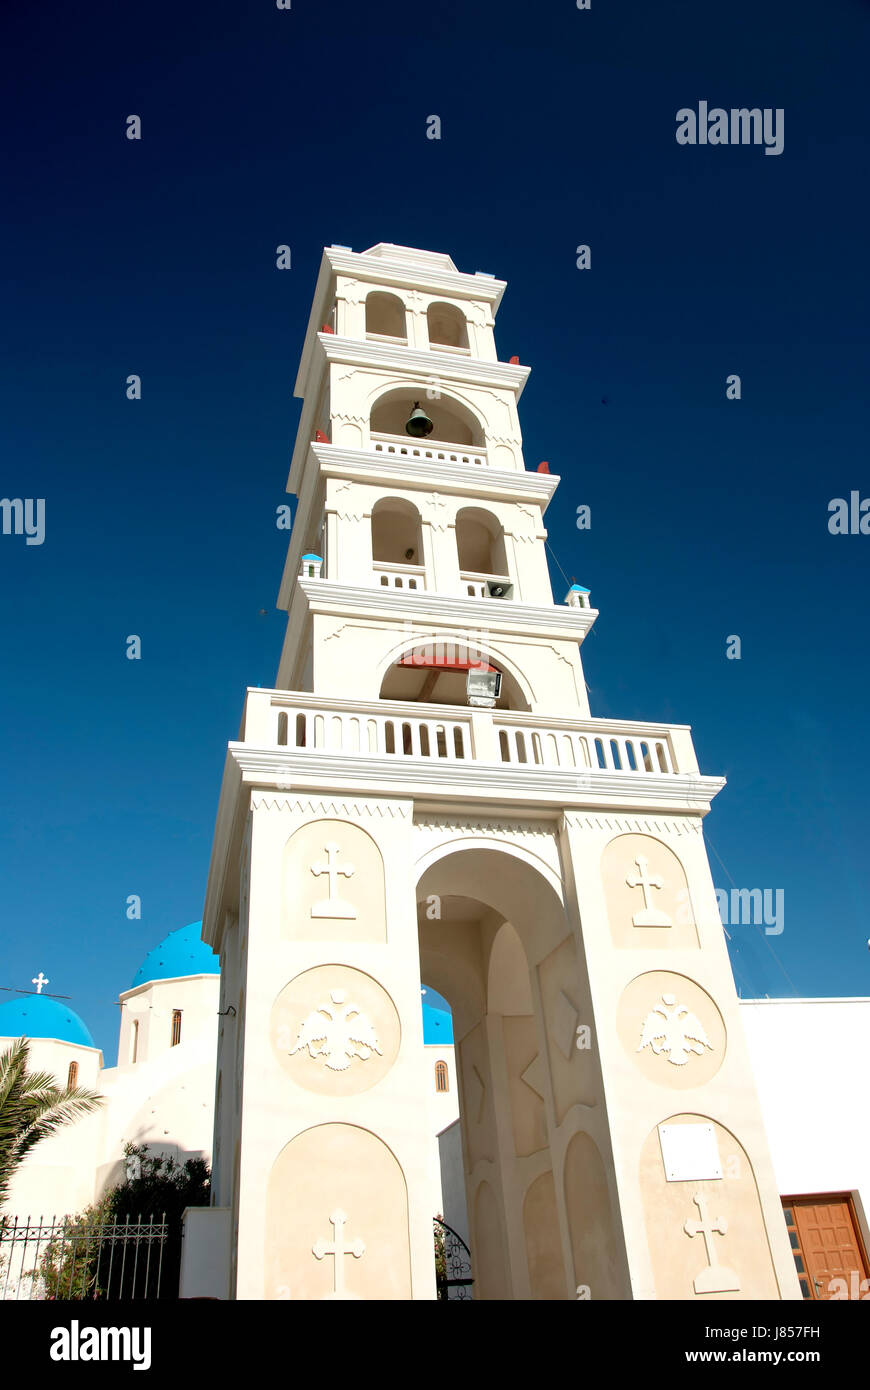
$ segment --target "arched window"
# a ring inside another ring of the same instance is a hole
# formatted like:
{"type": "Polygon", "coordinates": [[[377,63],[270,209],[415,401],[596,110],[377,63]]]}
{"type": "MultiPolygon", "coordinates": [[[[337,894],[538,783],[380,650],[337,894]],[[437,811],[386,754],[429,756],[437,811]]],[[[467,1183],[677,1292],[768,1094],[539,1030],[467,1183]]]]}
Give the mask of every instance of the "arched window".
{"type": "Polygon", "coordinates": [[[67,1088],[72,1089],[76,1087],[78,1083],[79,1065],[75,1060],[69,1063],[67,1083],[67,1088]]]}
{"type": "Polygon", "coordinates": [[[429,305],[427,312],[428,333],[430,344],[455,348],[462,350],[468,350],[467,322],[465,316],[456,305],[438,302],[429,305]]]}
{"type": "Polygon", "coordinates": [[[435,1063],[435,1086],[436,1092],[445,1093],[449,1091],[449,1076],[447,1064],[442,1059],[435,1063]]]}
{"type": "Polygon", "coordinates": [[[181,1034],[182,1012],[179,1008],[172,1011],[171,1040],[170,1046],[178,1045],[181,1040],[181,1034]]]}
{"type": "Polygon", "coordinates": [[[507,561],[502,528],[497,519],[490,513],[478,508],[462,508],[456,515],[456,537],[460,572],[508,578],[507,561]]]}
{"type": "Polygon", "coordinates": [[[396,295],[375,291],[367,296],[365,306],[366,335],[406,340],[405,306],[396,295]]]}
{"type": "Polygon", "coordinates": [[[380,587],[419,591],[425,588],[425,572],[423,564],[421,523],[419,513],[413,504],[401,498],[387,497],[379,500],[372,509],[372,550],[375,582],[380,587]]]}
{"type": "Polygon", "coordinates": [[[130,1055],[129,1059],[132,1064],[137,1062],[138,1058],[139,1020],[133,1019],[130,1037],[130,1055]]]}

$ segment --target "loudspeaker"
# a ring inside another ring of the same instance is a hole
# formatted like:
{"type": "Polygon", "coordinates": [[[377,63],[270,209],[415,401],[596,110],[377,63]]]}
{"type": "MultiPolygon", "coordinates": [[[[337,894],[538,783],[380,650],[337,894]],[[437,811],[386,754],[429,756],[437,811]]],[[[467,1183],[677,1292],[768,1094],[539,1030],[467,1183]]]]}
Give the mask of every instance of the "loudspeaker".
{"type": "Polygon", "coordinates": [[[487,581],[487,589],[489,597],[500,599],[511,599],[513,592],[513,585],[506,581],[487,581]]]}

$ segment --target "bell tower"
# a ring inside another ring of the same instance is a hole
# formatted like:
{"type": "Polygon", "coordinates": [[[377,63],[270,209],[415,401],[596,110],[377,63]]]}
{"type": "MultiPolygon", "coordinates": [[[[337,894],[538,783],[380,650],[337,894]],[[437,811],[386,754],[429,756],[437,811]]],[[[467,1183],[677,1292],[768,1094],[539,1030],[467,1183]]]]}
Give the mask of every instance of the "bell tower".
{"type": "Polygon", "coordinates": [[[222,985],[213,1194],[227,1240],[225,1296],[256,1299],[425,1299],[435,1297],[432,1219],[437,1213],[437,1152],[428,1125],[429,1072],[422,1039],[421,981],[445,995],[453,1011],[475,1299],[788,1298],[799,1296],[743,1037],[700,824],[722,780],[699,774],[689,728],[591,718],[579,650],[597,615],[581,585],[555,603],[546,563],[544,515],[559,478],[525,469],[517,407],[529,368],[498,359],[492,326],[505,285],[488,274],[459,272],[449,256],[382,243],[360,254],[335,246],[324,252],[295,389],[304,402],[287,488],[299,498],[278,603],[289,615],[275,690],[249,689],[239,739],[228,747],[202,929],[221,958],[222,985]]]}

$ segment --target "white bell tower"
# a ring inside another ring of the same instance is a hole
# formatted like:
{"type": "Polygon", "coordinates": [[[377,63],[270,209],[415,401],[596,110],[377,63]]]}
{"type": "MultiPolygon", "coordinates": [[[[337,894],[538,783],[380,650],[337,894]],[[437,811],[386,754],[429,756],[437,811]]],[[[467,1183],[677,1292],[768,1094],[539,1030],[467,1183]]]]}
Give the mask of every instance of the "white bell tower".
{"type": "Polygon", "coordinates": [[[546,565],[544,515],[559,478],[525,469],[517,408],[529,368],[497,358],[492,325],[505,285],[489,275],[460,273],[448,256],[382,243],[359,255],[341,246],[325,250],[295,390],[305,400],[287,488],[299,498],[279,600],[289,619],[275,690],[249,690],[239,740],[228,746],[202,930],[221,957],[222,992],[213,1196],[228,1232],[226,1296],[253,1299],[434,1298],[433,1219],[438,1187],[425,1093],[433,1087],[422,1043],[420,981],[444,994],[453,1011],[475,1299],[790,1298],[799,1294],[751,1075],[700,825],[722,780],[699,775],[688,727],[591,719],[578,649],[597,615],[581,585],[555,604],[546,565]]]}

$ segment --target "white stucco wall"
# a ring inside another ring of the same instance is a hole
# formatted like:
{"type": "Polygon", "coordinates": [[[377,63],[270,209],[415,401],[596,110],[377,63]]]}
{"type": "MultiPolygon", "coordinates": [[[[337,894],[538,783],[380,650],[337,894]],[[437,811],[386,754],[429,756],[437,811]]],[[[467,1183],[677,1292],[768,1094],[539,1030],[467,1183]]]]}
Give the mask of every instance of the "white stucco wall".
{"type": "Polygon", "coordinates": [[[780,1196],[842,1192],[857,1193],[859,1210],[870,1211],[870,1110],[866,1104],[867,1082],[865,1073],[870,1047],[870,998],[804,999],[741,1000],[740,1009],[761,1104],[780,1196]]]}
{"type": "Polygon", "coordinates": [[[183,1215],[183,1234],[180,1279],[180,1298],[228,1299],[229,1295],[227,1282],[231,1228],[231,1212],[229,1208],[209,1207],[187,1207],[183,1215]]]}
{"type": "MultiPolygon", "coordinates": [[[[101,1149],[105,1123],[104,1108],[45,1139],[32,1150],[15,1174],[4,1213],[35,1217],[48,1217],[78,1210],[92,1201],[95,1168],[101,1149]]],[[[77,1084],[82,1088],[100,1092],[102,1055],[99,1049],[70,1043],[62,1040],[37,1038],[29,1041],[29,1072],[46,1071],[52,1074],[60,1088],[67,1085],[70,1062],[77,1061],[79,1070],[77,1084]]],[[[12,1038],[1,1037],[0,1052],[5,1052],[16,1040],[12,1038]]]]}
{"type": "MultiPolygon", "coordinates": [[[[191,1157],[210,1158],[212,1146],[220,980],[218,975],[200,975],[150,983],[121,995],[119,1066],[104,1069],[100,1050],[49,1039],[30,1040],[30,1070],[48,1070],[65,1086],[70,1060],[79,1062],[78,1085],[101,1093],[106,1102],[96,1113],[62,1129],[38,1145],[26,1159],[14,1178],[5,1212],[25,1217],[71,1214],[89,1205],[124,1176],[123,1146],[127,1142],[147,1145],[151,1153],[167,1153],[182,1161],[191,1157]],[[141,1020],[136,1063],[130,1061],[130,1028],[134,1016],[141,1020]],[[182,1011],[181,1042],[171,1047],[171,1015],[176,1008],[182,1011]]],[[[15,1040],[0,1038],[0,1051],[15,1040]]]]}
{"type": "Polygon", "coordinates": [[[442,1218],[462,1239],[470,1248],[470,1242],[461,1136],[461,1127],[457,1119],[438,1135],[442,1193],[442,1218]]]}

